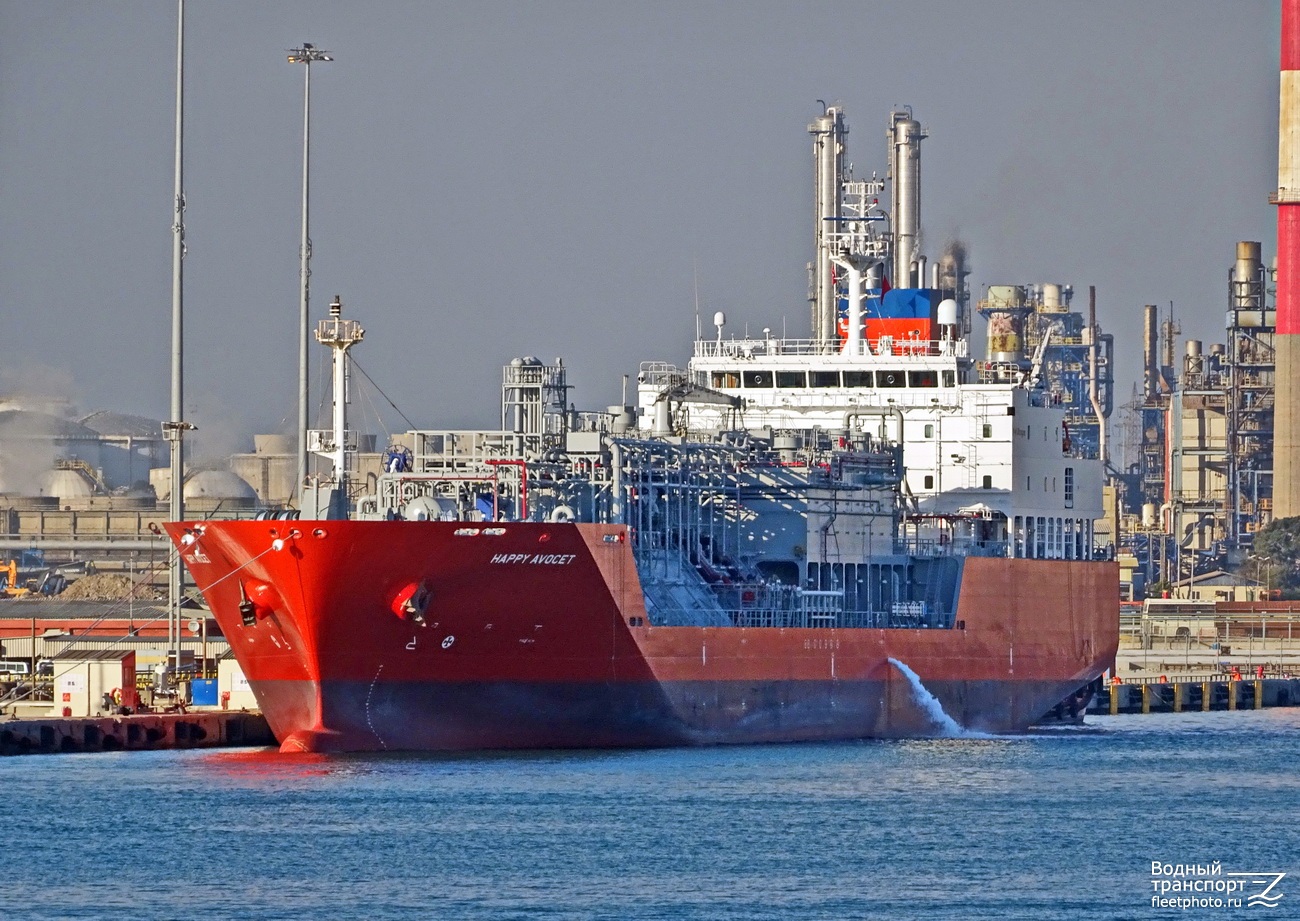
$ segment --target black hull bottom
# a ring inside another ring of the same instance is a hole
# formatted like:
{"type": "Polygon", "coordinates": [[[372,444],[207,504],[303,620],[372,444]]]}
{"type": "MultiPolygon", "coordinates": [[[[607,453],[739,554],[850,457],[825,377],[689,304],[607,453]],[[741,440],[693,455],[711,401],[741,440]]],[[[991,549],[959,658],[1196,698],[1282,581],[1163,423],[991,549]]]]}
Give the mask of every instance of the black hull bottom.
{"type": "Polygon", "coordinates": [[[1023,731],[1081,688],[1078,683],[1057,681],[931,681],[925,686],[943,708],[901,677],[892,680],[846,681],[552,683],[328,682],[319,687],[305,680],[252,682],[262,708],[284,751],[458,750],[651,747],[942,736],[1023,731]]]}

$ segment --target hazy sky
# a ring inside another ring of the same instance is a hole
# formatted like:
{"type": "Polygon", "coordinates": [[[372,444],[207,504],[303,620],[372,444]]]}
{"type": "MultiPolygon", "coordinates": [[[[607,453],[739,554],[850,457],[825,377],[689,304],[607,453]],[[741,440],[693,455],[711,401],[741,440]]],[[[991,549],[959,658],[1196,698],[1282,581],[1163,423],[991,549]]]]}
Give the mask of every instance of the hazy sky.
{"type": "MultiPolygon", "coordinates": [[[[191,0],[187,7],[186,166],[186,406],[204,448],[224,447],[230,436],[295,424],[303,68],[286,63],[284,50],[309,40],[337,58],[313,69],[313,320],[337,292],[368,332],[356,358],[410,419],[424,428],[496,427],[501,365],[517,354],[566,359],[579,409],[618,402],[620,378],[651,358],[685,364],[694,332],[696,272],[702,314],[725,309],[731,329],[807,331],[806,264],[811,254],[811,152],[806,127],[824,99],[845,105],[856,172],[886,171],[885,129],[891,105],[910,104],[930,135],[922,147],[922,228],[930,256],[955,234],[969,243],[976,296],[990,283],[1058,282],[1098,288],[1099,321],[1118,337],[1121,404],[1140,371],[1141,304],[1173,302],[1185,336],[1220,342],[1235,241],[1263,240],[1266,261],[1275,251],[1275,213],[1266,200],[1276,183],[1279,3],[1269,2],[707,2],[627,3],[243,2],[191,0]]],[[[63,390],[85,412],[103,408],[166,417],[168,408],[175,2],[0,2],[0,387],[63,390]]],[[[394,432],[408,426],[384,404],[379,417],[394,432]]]]}

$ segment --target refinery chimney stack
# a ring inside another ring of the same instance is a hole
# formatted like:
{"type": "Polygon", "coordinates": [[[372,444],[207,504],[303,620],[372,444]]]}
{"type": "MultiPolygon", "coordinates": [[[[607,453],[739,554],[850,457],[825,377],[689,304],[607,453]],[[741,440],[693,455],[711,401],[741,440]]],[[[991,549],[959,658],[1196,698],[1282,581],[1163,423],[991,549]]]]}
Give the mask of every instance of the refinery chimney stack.
{"type": "Polygon", "coordinates": [[[828,107],[822,116],[815,118],[808,128],[814,139],[814,176],[815,260],[813,264],[810,293],[812,337],[825,348],[835,340],[837,315],[836,290],[832,257],[835,253],[833,239],[840,229],[843,202],[842,193],[846,169],[845,154],[847,127],[842,110],[837,107],[828,107]]]}
{"type": "Polygon", "coordinates": [[[1300,0],[1281,0],[1280,98],[1278,186],[1274,199],[1278,209],[1277,245],[1276,398],[1274,429],[1274,518],[1300,516],[1300,344],[1300,229],[1300,51],[1300,0]]]}

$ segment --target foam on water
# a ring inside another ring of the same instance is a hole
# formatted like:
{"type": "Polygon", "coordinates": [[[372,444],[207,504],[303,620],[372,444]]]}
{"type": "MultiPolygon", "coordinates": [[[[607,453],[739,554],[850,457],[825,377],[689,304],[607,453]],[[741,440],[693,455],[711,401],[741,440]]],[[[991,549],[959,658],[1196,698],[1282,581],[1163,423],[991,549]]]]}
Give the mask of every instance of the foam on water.
{"type": "Polygon", "coordinates": [[[900,671],[908,681],[914,698],[932,724],[936,726],[945,737],[966,737],[971,734],[946,713],[938,699],[926,688],[917,674],[904,663],[891,657],[887,660],[900,671]]]}

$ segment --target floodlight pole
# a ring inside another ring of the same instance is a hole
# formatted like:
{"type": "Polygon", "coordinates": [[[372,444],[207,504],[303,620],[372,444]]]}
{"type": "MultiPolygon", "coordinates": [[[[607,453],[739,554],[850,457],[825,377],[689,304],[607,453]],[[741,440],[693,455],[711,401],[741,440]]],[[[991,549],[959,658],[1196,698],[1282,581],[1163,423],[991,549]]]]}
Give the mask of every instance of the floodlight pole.
{"type": "Polygon", "coordinates": [[[309,314],[309,288],[311,245],[309,233],[310,98],[310,72],[312,63],[333,61],[332,57],[309,43],[304,42],[300,48],[289,50],[288,63],[303,63],[305,72],[304,95],[303,160],[302,183],[302,216],[300,254],[300,283],[298,421],[297,465],[295,488],[298,492],[300,510],[302,506],[303,487],[307,476],[307,445],[309,398],[308,364],[309,314]]]}
{"type": "MultiPolygon", "coordinates": [[[[184,0],[178,0],[177,59],[176,81],[173,238],[172,341],[170,420],[164,427],[170,452],[169,519],[175,523],[184,519],[183,485],[184,473],[183,448],[183,432],[190,426],[183,421],[183,258],[185,253],[183,216],[185,204],[183,189],[183,86],[184,0]]],[[[172,665],[178,675],[180,667],[182,573],[182,561],[178,551],[172,559],[169,569],[169,644],[172,655],[172,665]]]]}

